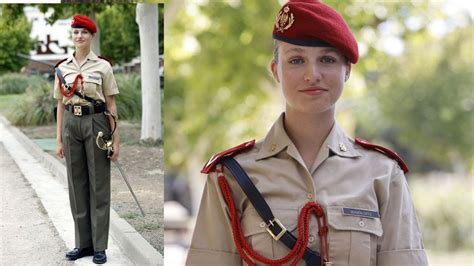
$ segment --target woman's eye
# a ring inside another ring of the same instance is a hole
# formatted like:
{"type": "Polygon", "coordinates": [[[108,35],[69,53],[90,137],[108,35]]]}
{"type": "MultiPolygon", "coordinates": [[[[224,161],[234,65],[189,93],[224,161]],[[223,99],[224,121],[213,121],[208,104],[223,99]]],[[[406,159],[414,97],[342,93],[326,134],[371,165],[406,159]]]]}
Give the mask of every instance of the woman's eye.
{"type": "Polygon", "coordinates": [[[299,58],[292,58],[294,59],[290,59],[289,62],[291,64],[301,64],[305,61],[303,59],[299,58]]]}
{"type": "Polygon", "coordinates": [[[325,63],[334,63],[336,62],[335,58],[334,58],[330,56],[323,56],[320,60],[320,62],[325,63]]]}

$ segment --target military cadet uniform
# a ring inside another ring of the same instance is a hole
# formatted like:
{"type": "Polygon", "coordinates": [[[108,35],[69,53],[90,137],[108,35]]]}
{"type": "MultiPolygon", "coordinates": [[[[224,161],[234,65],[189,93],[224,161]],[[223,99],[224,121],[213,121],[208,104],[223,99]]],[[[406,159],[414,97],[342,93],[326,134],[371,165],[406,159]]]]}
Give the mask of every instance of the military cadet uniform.
{"type": "MultiPolygon", "coordinates": [[[[234,157],[245,170],[276,216],[293,235],[298,235],[297,226],[298,215],[303,205],[309,201],[317,201],[327,213],[329,253],[330,261],[335,265],[428,265],[415,212],[406,180],[403,171],[395,160],[379,152],[363,147],[347,137],[339,126],[335,124],[323,144],[311,169],[307,169],[302,158],[284,129],[284,114],[282,114],[264,139],[248,150],[242,152],[234,157]]],[[[242,260],[235,247],[228,214],[228,209],[217,182],[217,172],[212,171],[207,179],[191,246],[188,254],[187,265],[242,265],[242,260]]],[[[237,209],[241,216],[241,222],[246,240],[257,253],[274,259],[283,257],[289,252],[288,248],[279,241],[274,240],[266,230],[266,224],[257,213],[232,175],[225,170],[224,174],[230,186],[237,209]]],[[[312,218],[310,227],[309,246],[312,250],[319,250],[318,229],[316,221],[312,218]]],[[[303,260],[297,265],[305,265],[303,260]]]]}
{"type": "MultiPolygon", "coordinates": [[[[284,112],[272,127],[265,138],[257,143],[247,142],[213,156],[201,171],[208,175],[186,264],[191,265],[261,265],[264,260],[255,258],[259,255],[265,259],[278,260],[290,254],[290,249],[279,236],[271,235],[267,229],[274,227],[277,218],[288,232],[297,237],[303,236],[307,241],[306,247],[321,254],[315,264],[296,256],[297,265],[321,265],[331,265],[335,266],[350,265],[358,266],[373,265],[428,265],[414,208],[404,173],[409,169],[397,154],[385,148],[359,139],[350,140],[336,122],[325,139],[312,166],[307,167],[296,147],[285,130],[284,112]],[[242,178],[237,176],[225,162],[229,156],[235,158],[263,198],[260,202],[255,200],[255,193],[250,192],[249,185],[242,185],[242,178]],[[268,221],[262,219],[262,200],[266,203],[276,219],[268,221]],[[300,216],[308,210],[307,205],[316,208],[315,215],[310,216],[308,225],[301,222],[300,216]],[[250,248],[246,250],[246,242],[250,248]],[[250,256],[251,252],[258,254],[250,256]]],[[[303,46],[335,47],[354,65],[358,60],[357,43],[342,17],[330,7],[314,0],[295,0],[284,4],[278,13],[272,36],[277,40],[303,46]]],[[[290,260],[284,263],[268,262],[262,264],[288,265],[294,261],[290,260]]]]}
{"type": "MultiPolygon", "coordinates": [[[[91,51],[83,63],[79,64],[72,55],[57,65],[67,84],[71,87],[76,83],[77,90],[80,94],[97,101],[96,107],[89,101],[77,95],[68,98],[63,95],[59,89],[60,79],[56,76],[54,91],[54,99],[62,100],[66,109],[63,115],[62,138],[67,169],[70,204],[75,226],[75,246],[80,249],[93,247],[94,251],[103,251],[107,249],[108,241],[110,206],[110,161],[107,157],[107,151],[98,148],[96,144],[96,136],[100,130],[106,134],[110,132],[110,127],[108,119],[104,113],[106,96],[115,95],[119,93],[110,62],[96,55],[91,51]],[[78,75],[82,75],[82,80],[76,80],[78,75]]],[[[73,19],[73,23],[79,21],[78,16],[73,19]]],[[[89,21],[88,17],[80,16],[84,18],[89,21]]]]}

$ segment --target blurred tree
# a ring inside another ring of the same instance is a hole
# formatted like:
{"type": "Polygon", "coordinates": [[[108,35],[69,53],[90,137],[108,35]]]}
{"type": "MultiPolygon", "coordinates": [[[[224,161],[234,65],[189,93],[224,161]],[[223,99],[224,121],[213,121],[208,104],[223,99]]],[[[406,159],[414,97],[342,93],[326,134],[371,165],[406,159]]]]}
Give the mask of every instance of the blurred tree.
{"type": "Polygon", "coordinates": [[[115,62],[121,63],[128,62],[139,54],[140,50],[139,45],[139,39],[138,26],[135,20],[135,5],[112,5],[97,15],[98,24],[101,28],[101,52],[115,62]]]}
{"type": "MultiPolygon", "coordinates": [[[[274,87],[266,70],[272,55],[271,27],[280,4],[276,1],[210,1],[205,4],[186,3],[176,0],[166,4],[170,7],[167,42],[174,44],[167,48],[168,63],[166,68],[165,143],[167,166],[184,170],[189,175],[196,173],[204,160],[212,153],[256,136],[261,137],[268,124],[261,123],[261,117],[275,110],[268,111],[269,103],[279,91],[269,88],[274,87]]],[[[412,80],[419,86],[429,79],[431,85],[423,87],[433,89],[433,85],[442,83],[438,78],[446,74],[453,65],[438,66],[441,56],[451,56],[455,49],[451,48],[451,54],[441,54],[442,49],[463,44],[472,48],[472,29],[467,30],[462,40],[455,44],[440,46],[438,50],[423,49],[428,42],[439,44],[451,39],[454,35],[446,35],[441,38],[433,38],[432,30],[441,27],[462,28],[448,18],[445,2],[377,2],[369,3],[343,0],[339,1],[324,1],[339,11],[345,18],[358,40],[361,57],[360,62],[353,67],[351,76],[338,107],[340,113],[349,113],[356,122],[358,135],[384,142],[411,158],[420,156],[419,150],[423,150],[422,160],[429,161],[432,165],[449,154],[434,148],[437,139],[443,139],[443,145],[451,145],[450,138],[456,138],[460,142],[450,147],[452,157],[472,158],[466,151],[472,148],[472,143],[466,136],[473,130],[461,132],[460,128],[465,127],[467,113],[462,114],[464,121],[452,118],[461,114],[460,109],[437,110],[452,124],[441,123],[454,129],[442,134],[437,133],[441,127],[436,126],[430,131],[420,132],[419,126],[440,121],[423,117],[431,111],[426,101],[419,101],[416,109],[404,98],[396,95],[415,92],[412,80]],[[415,68],[415,62],[431,62],[415,68]],[[425,143],[417,147],[419,139],[423,139],[425,143]],[[416,57],[413,51],[414,45],[418,47],[416,57]],[[406,128],[411,128],[409,135],[406,128]],[[410,74],[402,77],[402,73],[410,74]]],[[[447,79],[444,84],[455,81],[463,88],[472,88],[472,80],[465,78],[468,72],[472,73],[472,62],[462,58],[464,70],[447,79]]],[[[443,105],[449,99],[442,93],[430,92],[436,105],[443,105]]],[[[471,100],[461,101],[461,93],[453,101],[459,100],[465,104],[458,108],[471,108],[471,100]]],[[[473,55],[464,51],[460,58],[473,55]]],[[[455,14],[462,17],[466,14],[455,14]]]]}
{"type": "Polygon", "coordinates": [[[25,15],[23,13],[23,9],[24,5],[18,4],[5,4],[1,6],[0,27],[1,28],[0,35],[0,73],[8,72],[15,72],[20,70],[24,66],[28,64],[28,60],[18,58],[16,53],[29,54],[30,50],[34,48],[34,40],[30,39],[31,25],[27,20],[25,15]]]}
{"type": "Polygon", "coordinates": [[[398,121],[392,125],[397,141],[406,147],[410,147],[416,155],[436,161],[440,168],[465,173],[474,155],[473,147],[474,117],[474,69],[473,38],[474,27],[471,23],[469,27],[463,28],[443,37],[441,42],[435,38],[426,36],[423,42],[409,42],[406,53],[382,71],[391,74],[380,78],[379,89],[376,94],[380,103],[381,109],[390,121],[398,121]]]}

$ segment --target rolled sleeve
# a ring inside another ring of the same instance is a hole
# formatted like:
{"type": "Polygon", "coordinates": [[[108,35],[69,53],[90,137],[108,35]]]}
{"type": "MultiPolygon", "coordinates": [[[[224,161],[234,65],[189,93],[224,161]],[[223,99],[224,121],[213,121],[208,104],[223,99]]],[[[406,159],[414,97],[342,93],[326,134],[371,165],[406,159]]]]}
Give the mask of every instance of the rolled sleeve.
{"type": "Polygon", "coordinates": [[[187,258],[186,265],[241,265],[242,261],[234,245],[230,219],[227,211],[227,207],[224,200],[217,181],[217,175],[211,172],[208,177],[205,186],[197,218],[190,249],[187,258]]]}
{"type": "Polygon", "coordinates": [[[109,96],[119,94],[119,92],[117,84],[111,67],[109,67],[109,69],[104,73],[103,80],[103,85],[102,83],[103,88],[103,92],[105,96],[109,96]]]}
{"type": "Polygon", "coordinates": [[[398,167],[394,167],[394,169],[388,185],[388,192],[385,196],[381,208],[381,218],[383,229],[383,235],[379,239],[378,244],[377,265],[389,266],[402,265],[416,265],[421,266],[428,265],[427,257],[423,247],[422,237],[411,196],[406,179],[402,171],[398,167]]]}
{"type": "Polygon", "coordinates": [[[424,249],[412,249],[408,250],[399,250],[380,252],[377,255],[377,265],[385,266],[386,265],[409,266],[413,265],[414,266],[419,266],[428,265],[427,258],[424,249]]]}

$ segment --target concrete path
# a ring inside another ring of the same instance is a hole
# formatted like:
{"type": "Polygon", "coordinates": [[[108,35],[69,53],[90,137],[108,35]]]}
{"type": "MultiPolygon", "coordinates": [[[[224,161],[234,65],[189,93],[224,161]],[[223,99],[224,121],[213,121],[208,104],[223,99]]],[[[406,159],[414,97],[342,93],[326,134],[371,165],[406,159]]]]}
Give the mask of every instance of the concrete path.
{"type": "MultiPolygon", "coordinates": [[[[0,265],[56,265],[69,263],[64,258],[65,249],[74,247],[74,227],[67,194],[67,188],[56,179],[51,172],[47,169],[21,145],[9,129],[4,123],[0,123],[0,141],[2,145],[2,163],[0,167],[2,194],[2,213],[0,221],[2,239],[0,249],[0,265]],[[7,263],[7,261],[26,254],[25,259],[34,254],[37,250],[41,250],[41,255],[32,260],[21,263],[7,263]],[[23,203],[31,208],[16,212],[16,204],[23,203]],[[33,190],[42,204],[35,200],[33,190]],[[50,261],[37,261],[39,257],[50,261]],[[9,231],[9,235],[4,235],[4,231],[9,231]],[[55,228],[50,228],[51,223],[55,228]],[[35,229],[42,231],[37,233],[35,229]],[[26,243],[31,243],[29,247],[26,243]]],[[[108,265],[134,265],[122,252],[114,239],[109,236],[109,247],[107,251],[108,259],[108,265]]],[[[94,265],[90,256],[75,261],[75,265],[94,265]]]]}
{"type": "Polygon", "coordinates": [[[3,143],[0,142],[0,167],[1,171],[0,180],[1,185],[0,210],[0,265],[73,265],[73,263],[64,260],[64,254],[67,250],[65,245],[52,224],[36,194],[29,184],[25,179],[20,170],[4,147],[3,143]]]}

